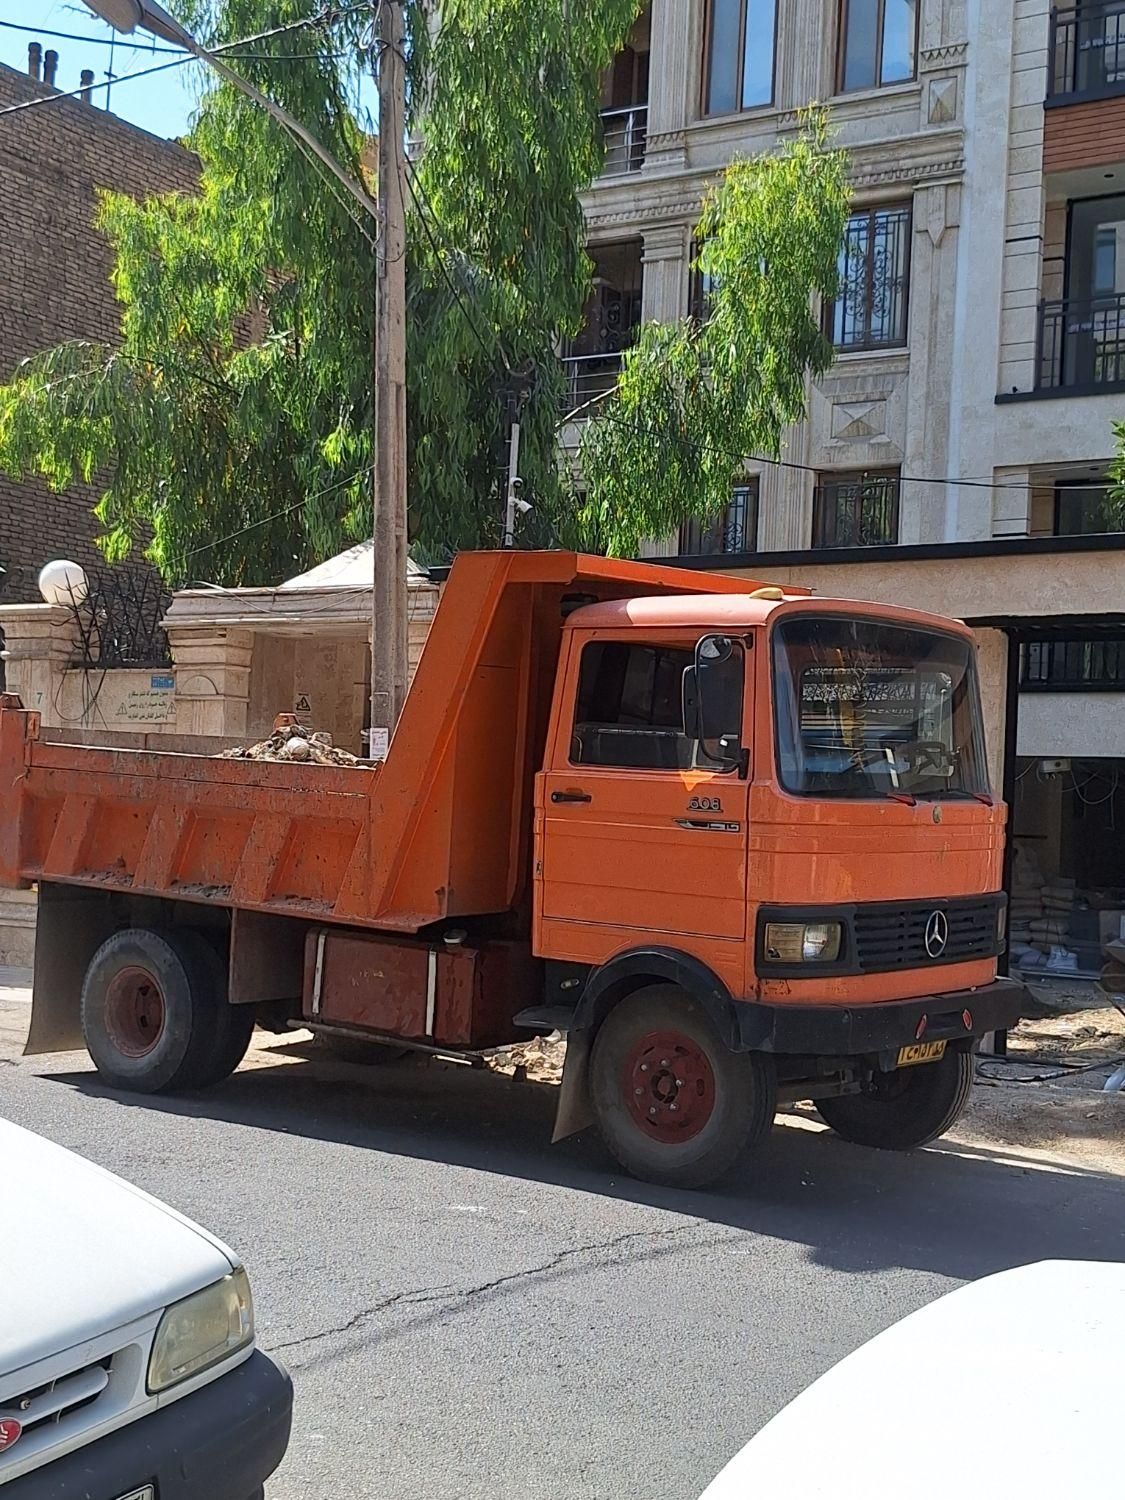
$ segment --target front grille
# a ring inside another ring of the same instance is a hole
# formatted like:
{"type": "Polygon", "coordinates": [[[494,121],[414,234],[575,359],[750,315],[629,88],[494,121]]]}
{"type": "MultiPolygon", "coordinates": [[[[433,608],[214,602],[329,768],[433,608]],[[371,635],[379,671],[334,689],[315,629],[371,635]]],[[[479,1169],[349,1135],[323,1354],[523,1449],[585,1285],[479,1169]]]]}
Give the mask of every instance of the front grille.
{"type": "Polygon", "coordinates": [[[854,924],[856,968],[862,973],[877,973],[970,961],[994,956],[999,952],[998,914],[1003,898],[995,895],[968,899],[914,903],[891,906],[860,906],[855,910],[854,924]],[[942,913],[948,925],[948,937],[943,951],[935,957],[926,948],[927,929],[936,911],[942,913]]]}
{"type": "MultiPolygon", "coordinates": [[[[20,1442],[24,1444],[31,1434],[49,1427],[55,1427],[80,1410],[95,1403],[109,1385],[111,1361],[109,1357],[28,1390],[0,1404],[0,1420],[10,1418],[20,1423],[22,1430],[20,1442]]],[[[26,1453],[26,1446],[19,1451],[26,1453]]]]}

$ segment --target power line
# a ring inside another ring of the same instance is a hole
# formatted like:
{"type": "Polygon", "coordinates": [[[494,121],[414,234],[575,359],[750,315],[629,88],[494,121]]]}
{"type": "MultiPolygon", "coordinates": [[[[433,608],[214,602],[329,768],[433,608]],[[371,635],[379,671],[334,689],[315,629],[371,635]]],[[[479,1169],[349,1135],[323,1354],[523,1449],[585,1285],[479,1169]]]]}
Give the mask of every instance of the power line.
{"type": "Polygon", "coordinates": [[[346,487],[369,475],[374,466],[370,464],[319,491],[306,496],[281,510],[260,518],[232,533],[212,540],[183,554],[182,558],[184,562],[203,553],[238,539],[252,531],[293,514],[315,501],[346,487]]]}
{"type": "MultiPolygon", "coordinates": [[[[741,468],[752,463],[816,475],[827,472],[812,465],[756,454],[741,454],[684,436],[673,439],[671,435],[636,423],[628,418],[615,416],[604,410],[598,418],[587,417],[587,422],[593,420],[608,421],[660,442],[676,441],[700,452],[727,459],[741,468]]],[[[1028,491],[1034,483],[1033,479],[1020,483],[1001,483],[979,479],[899,474],[898,484],[918,484],[963,487],[991,491],[1028,491]]]]}
{"type": "Polygon", "coordinates": [[[493,359],[499,351],[496,347],[490,348],[469,307],[462,297],[447,268],[442,250],[431,227],[427,214],[430,210],[424,199],[424,192],[418,183],[412,162],[406,157],[406,177],[409,190],[418,210],[423,229],[434,253],[440,271],[456,303],[487,358],[493,359]]]}
{"type": "MultiPolygon", "coordinates": [[[[329,24],[357,11],[369,9],[367,4],[356,4],[340,10],[332,8],[319,15],[286,24],[233,42],[217,45],[209,50],[217,55],[234,54],[237,60],[240,55],[249,61],[249,56],[238,50],[295,31],[329,24]]],[[[86,85],[75,89],[49,94],[0,109],[0,117],[84,95],[87,91],[86,85]]],[[[180,55],[166,62],[125,75],[115,80],[121,83],[138,79],[201,60],[189,51],[182,50],[180,55]]],[[[263,60],[281,60],[272,54],[263,54],[263,60]]]]}
{"type": "Polygon", "coordinates": [[[0,20],[0,28],[22,32],[36,36],[50,37],[54,39],[72,41],[77,43],[119,47],[156,53],[182,53],[182,48],[158,45],[155,41],[150,45],[144,42],[129,42],[116,37],[85,36],[21,23],[0,20]]]}

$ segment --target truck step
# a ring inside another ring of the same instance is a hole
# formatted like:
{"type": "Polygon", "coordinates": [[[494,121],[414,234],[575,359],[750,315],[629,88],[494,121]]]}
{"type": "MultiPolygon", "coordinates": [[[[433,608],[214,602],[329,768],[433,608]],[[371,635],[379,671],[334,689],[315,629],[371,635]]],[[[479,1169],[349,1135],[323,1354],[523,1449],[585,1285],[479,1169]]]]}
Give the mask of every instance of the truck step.
{"type": "Polygon", "coordinates": [[[514,1016],[513,1023],[516,1027],[525,1028],[540,1032],[560,1031],[565,1032],[572,1027],[574,1019],[574,1008],[560,1005],[532,1007],[522,1010],[514,1016]]]}

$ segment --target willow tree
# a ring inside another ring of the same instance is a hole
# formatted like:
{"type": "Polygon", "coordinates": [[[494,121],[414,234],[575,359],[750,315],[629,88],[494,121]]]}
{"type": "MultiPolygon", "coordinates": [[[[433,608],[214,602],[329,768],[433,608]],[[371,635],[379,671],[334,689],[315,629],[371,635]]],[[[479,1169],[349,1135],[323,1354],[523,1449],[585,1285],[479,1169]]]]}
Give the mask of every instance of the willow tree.
{"type": "Polygon", "coordinates": [[[585,427],[580,448],[581,494],[576,503],[570,533],[580,542],[612,555],[635,556],[644,538],[672,535],[689,519],[709,520],[725,511],[747,458],[778,460],[786,427],[805,417],[808,379],[826,372],[834,352],[820,325],[817,303],[837,293],[839,255],[849,204],[846,155],[830,147],[827,114],[816,108],[806,113],[800,134],[780,152],[734,161],[706,199],[695,239],[700,248],[692,268],[707,292],[702,311],[677,322],[649,322],[626,354],[617,387],[585,427]]]}
{"type": "MultiPolygon", "coordinates": [[[[203,578],[226,584],[272,582],[370,534],[374,229],[296,143],[231,87],[207,80],[189,141],[201,162],[200,193],[137,202],[114,193],[102,196],[97,223],[112,245],[122,318],[119,344],[70,343],[26,361],[0,393],[0,467],[12,474],[40,474],[59,489],[78,480],[98,483],[102,546],[111,561],[145,550],[170,581],[203,578]]],[[[410,0],[409,127],[422,147],[411,171],[408,279],[409,485],[411,534],[422,550],[439,554],[498,538],[506,386],[515,373],[536,375],[523,420],[523,471],[544,517],[557,513],[562,502],[554,439],[560,376],[556,340],[578,327],[590,277],[578,193],[600,170],[597,114],[600,79],[637,15],[638,0],[442,0],[440,29],[426,23],[433,6],[410,0]]],[[[228,60],[305,123],[352,174],[362,175],[370,158],[371,12],[305,0],[184,0],[171,8],[214,47],[304,18],[316,24],[228,52],[228,60]]]]}

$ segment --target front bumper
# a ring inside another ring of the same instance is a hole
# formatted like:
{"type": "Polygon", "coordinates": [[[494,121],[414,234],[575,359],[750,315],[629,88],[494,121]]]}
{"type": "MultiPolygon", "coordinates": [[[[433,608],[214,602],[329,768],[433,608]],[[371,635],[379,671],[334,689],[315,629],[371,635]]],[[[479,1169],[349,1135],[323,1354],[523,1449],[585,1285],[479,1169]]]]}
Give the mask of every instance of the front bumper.
{"type": "Polygon", "coordinates": [[[879,1054],[921,1041],[976,1039],[1014,1026],[1025,1012],[1028,993],[1022,984],[1004,977],[976,989],[933,995],[904,1001],[876,1003],[860,1006],[770,1005],[753,1002],[735,1003],[741,1048],[778,1054],[829,1057],[879,1054]],[[920,1035],[923,1017],[927,1022],[920,1035]]]}
{"type": "Polygon", "coordinates": [[[250,1500],[280,1463],[289,1441],[292,1410],[292,1384],[286,1371],[259,1350],[243,1364],[192,1393],[93,1442],[5,1484],[2,1500],[111,1500],[151,1483],[159,1500],[250,1500]]]}

